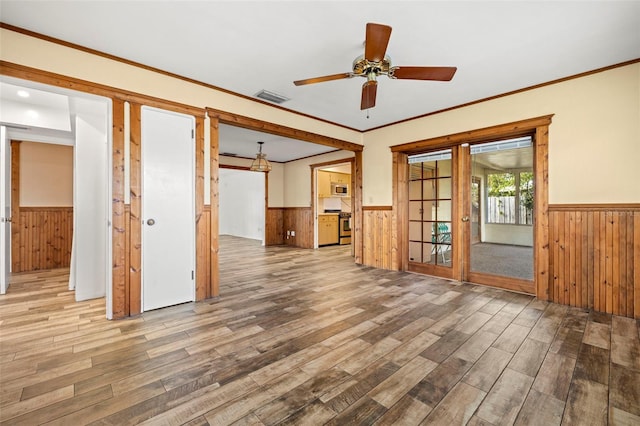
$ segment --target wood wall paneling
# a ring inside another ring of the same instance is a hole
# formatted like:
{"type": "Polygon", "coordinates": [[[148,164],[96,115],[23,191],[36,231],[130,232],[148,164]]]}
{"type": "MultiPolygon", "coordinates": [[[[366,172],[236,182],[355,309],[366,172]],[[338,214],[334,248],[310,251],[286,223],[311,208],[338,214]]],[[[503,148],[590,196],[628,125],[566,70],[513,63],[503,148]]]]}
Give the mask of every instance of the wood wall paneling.
{"type": "Polygon", "coordinates": [[[404,255],[408,252],[408,168],[408,158],[407,154],[397,151],[392,153],[393,158],[392,166],[393,186],[392,184],[393,198],[393,209],[392,222],[393,226],[391,234],[391,238],[392,242],[391,246],[392,254],[391,269],[404,271],[408,269],[408,256],[404,255]]]}
{"type": "MultiPolygon", "coordinates": [[[[131,217],[130,204],[126,204],[124,210],[125,238],[124,275],[124,306],[123,311],[124,313],[122,317],[130,315],[130,297],[131,293],[130,286],[130,257],[126,254],[130,253],[130,238],[129,240],[130,233],[131,217]]],[[[113,318],[116,319],[115,311],[114,309],[113,318]]]]}
{"type": "Polygon", "coordinates": [[[202,300],[210,297],[210,294],[208,282],[210,259],[208,247],[210,239],[208,232],[210,228],[210,224],[207,220],[209,216],[204,214],[204,175],[205,155],[204,148],[205,140],[204,129],[205,121],[203,117],[196,117],[195,122],[195,213],[196,239],[196,271],[195,294],[196,300],[202,300]]]}
{"type": "Polygon", "coordinates": [[[19,253],[20,248],[19,244],[20,222],[20,153],[20,141],[11,141],[11,211],[10,216],[12,221],[11,226],[11,238],[12,262],[11,270],[15,272],[19,270],[19,253]]]}
{"type": "Polygon", "coordinates": [[[363,207],[363,227],[364,231],[363,254],[362,264],[368,266],[385,269],[392,269],[393,264],[392,237],[393,212],[391,206],[386,206],[383,208],[375,208],[363,207]]]}
{"type": "Polygon", "coordinates": [[[266,212],[265,241],[265,246],[276,245],[284,245],[284,208],[267,208],[266,212]]]}
{"type": "Polygon", "coordinates": [[[537,126],[534,136],[534,171],[535,175],[534,212],[534,249],[535,253],[534,274],[534,281],[536,285],[535,293],[538,298],[544,300],[550,300],[550,287],[552,283],[552,278],[549,272],[550,251],[549,250],[549,232],[550,222],[548,208],[548,189],[549,185],[548,164],[549,123],[537,126]]]}
{"type": "Polygon", "coordinates": [[[125,105],[123,101],[113,100],[112,105],[113,120],[112,129],[112,239],[112,315],[115,319],[129,316],[129,287],[128,266],[129,262],[128,255],[128,234],[130,214],[130,210],[125,208],[125,130],[124,126],[125,116],[125,105]]]}
{"type": "Polygon", "coordinates": [[[209,297],[217,297],[219,294],[220,281],[219,266],[219,120],[215,117],[210,117],[210,213],[210,224],[209,228],[210,236],[209,248],[210,260],[210,266],[209,297]]]}
{"type": "Polygon", "coordinates": [[[356,264],[363,264],[363,234],[364,230],[363,221],[362,186],[362,171],[363,163],[362,150],[353,152],[355,156],[354,171],[352,178],[352,198],[353,202],[352,211],[352,253],[356,264]]]}
{"type": "Polygon", "coordinates": [[[20,272],[61,268],[66,268],[70,266],[73,231],[73,207],[20,207],[17,219],[20,227],[15,239],[16,244],[12,244],[12,250],[17,249],[11,254],[14,260],[12,272],[20,272]]]}
{"type": "Polygon", "coordinates": [[[211,213],[210,206],[203,206],[202,213],[197,224],[198,231],[196,251],[197,253],[196,278],[196,299],[201,300],[212,297],[211,292],[211,262],[210,249],[211,233],[210,229],[211,223],[211,213]]]}
{"type": "Polygon", "coordinates": [[[640,206],[634,207],[599,206],[598,208],[575,206],[552,206],[550,207],[549,222],[550,245],[549,268],[552,278],[550,297],[552,302],[634,318],[640,318],[640,306],[639,302],[640,282],[637,278],[640,270],[640,229],[640,206]]]}
{"type": "Polygon", "coordinates": [[[141,147],[141,104],[132,103],[130,110],[130,217],[129,250],[129,295],[130,305],[129,307],[130,315],[135,315],[141,313],[141,288],[142,284],[141,280],[142,258],[141,248],[142,220],[141,212],[142,204],[141,147]]]}
{"type": "MultiPolygon", "coordinates": [[[[636,211],[633,218],[633,264],[633,273],[628,275],[633,277],[633,294],[634,304],[633,302],[634,316],[636,319],[640,318],[640,215],[636,211]]],[[[626,295],[630,300],[631,296],[626,295]]]]}
{"type": "Polygon", "coordinates": [[[284,244],[287,245],[303,248],[314,248],[314,222],[313,211],[311,207],[288,207],[283,209],[284,244]],[[295,231],[295,236],[286,237],[286,231],[295,231]]]}

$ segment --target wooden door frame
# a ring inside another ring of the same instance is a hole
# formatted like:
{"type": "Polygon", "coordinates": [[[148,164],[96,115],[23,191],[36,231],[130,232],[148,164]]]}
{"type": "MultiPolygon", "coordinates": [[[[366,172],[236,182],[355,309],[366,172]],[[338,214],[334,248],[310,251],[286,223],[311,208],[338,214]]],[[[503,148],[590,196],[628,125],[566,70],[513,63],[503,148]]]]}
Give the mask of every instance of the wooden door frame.
{"type": "Polygon", "coordinates": [[[362,226],[362,152],[365,146],[277,124],[209,107],[205,110],[210,120],[211,128],[211,189],[212,251],[212,265],[217,264],[217,254],[219,247],[216,235],[214,243],[213,230],[215,226],[217,232],[217,223],[218,203],[217,196],[214,202],[214,186],[217,192],[218,181],[219,153],[219,123],[240,127],[247,129],[332,147],[341,150],[351,151],[355,153],[352,180],[352,190],[354,203],[352,207],[352,217],[355,224],[352,228],[354,257],[355,263],[361,264],[363,249],[362,226]]]}
{"type": "Polygon", "coordinates": [[[143,105],[191,115],[196,118],[196,174],[195,178],[196,198],[196,300],[202,300],[219,295],[219,267],[218,257],[219,243],[218,212],[219,122],[355,152],[355,173],[353,190],[355,203],[353,207],[355,263],[362,263],[362,151],[364,147],[358,144],[211,108],[201,108],[150,96],[22,65],[0,60],[0,75],[109,98],[112,102],[112,218],[112,315],[114,319],[140,314],[140,233],[139,226],[140,218],[139,203],[141,198],[139,156],[139,128],[137,109],[143,105]],[[204,127],[207,114],[209,118],[210,134],[210,206],[204,205],[204,127]],[[125,189],[125,104],[130,106],[129,111],[130,117],[129,136],[131,144],[130,157],[130,187],[125,189]],[[131,194],[131,202],[125,205],[125,194],[128,190],[131,194]]]}
{"type": "MultiPolygon", "coordinates": [[[[478,177],[471,174],[471,185],[473,186],[473,182],[477,182],[479,186],[478,187],[480,190],[482,180],[478,177]]],[[[482,215],[482,207],[483,209],[482,198],[480,194],[479,195],[478,204],[479,216],[481,219],[482,215]]],[[[481,224],[482,223],[478,222],[478,241],[479,243],[482,239],[482,233],[481,224]]],[[[471,228],[473,228],[473,223],[470,219],[470,224],[471,228]]],[[[471,231],[470,237],[474,236],[473,235],[472,233],[473,231],[472,229],[471,231]]],[[[474,242],[472,239],[471,243],[473,244],[474,242]]],[[[471,210],[471,205],[470,207],[470,212],[471,210]]]]}
{"type": "MultiPolygon", "coordinates": [[[[458,265],[460,261],[458,254],[458,250],[451,250],[451,267],[445,266],[437,262],[437,248],[436,251],[436,263],[426,263],[414,262],[410,265],[407,259],[407,270],[418,273],[430,275],[435,275],[443,278],[454,279],[460,274],[458,265]]],[[[451,147],[451,218],[452,232],[454,225],[454,218],[458,216],[456,212],[459,207],[455,202],[458,198],[456,191],[460,178],[458,174],[460,167],[458,159],[459,154],[456,147],[451,147]]],[[[455,248],[459,242],[456,239],[458,233],[451,232],[451,239],[452,247],[455,248]]],[[[408,257],[409,239],[407,236],[406,241],[406,253],[408,257]]],[[[407,195],[407,215],[408,213],[408,204],[409,198],[407,195]]],[[[407,174],[407,187],[408,189],[409,179],[407,174]]],[[[434,223],[438,223],[437,219],[434,223]]]]}
{"type": "MultiPolygon", "coordinates": [[[[464,196],[464,191],[469,189],[471,174],[469,167],[464,162],[469,160],[469,156],[460,155],[460,150],[467,149],[470,144],[507,139],[523,136],[531,136],[534,147],[534,173],[536,187],[534,209],[534,276],[533,285],[523,287],[517,280],[508,280],[494,284],[500,287],[516,291],[531,293],[543,300],[548,300],[550,286],[549,263],[548,174],[548,141],[549,128],[553,114],[524,120],[397,145],[390,147],[393,158],[392,267],[398,270],[408,270],[408,156],[431,150],[450,148],[457,151],[453,156],[454,162],[453,167],[464,172],[465,176],[460,176],[459,182],[453,184],[456,198],[452,206],[452,242],[457,248],[462,248],[464,232],[471,225],[467,222],[462,222],[462,218],[470,209],[468,197],[464,196]]],[[[466,279],[464,271],[468,271],[468,259],[462,259],[462,250],[454,248],[452,271],[453,279],[460,281],[466,279]]]]}
{"type": "MultiPolygon", "coordinates": [[[[356,162],[356,157],[347,157],[347,158],[319,163],[310,164],[311,182],[311,197],[312,211],[314,215],[314,234],[318,234],[317,225],[317,196],[316,192],[317,182],[316,171],[321,168],[330,167],[334,165],[350,163],[351,175],[350,187],[353,188],[356,186],[355,166],[356,162]]],[[[352,210],[355,203],[355,198],[354,191],[352,191],[349,197],[351,200],[352,210]]],[[[351,256],[355,256],[355,245],[351,243],[351,256]]],[[[362,208],[360,208],[360,212],[362,212],[362,208]]],[[[315,240],[317,244],[317,239],[315,239],[315,240]]],[[[355,263],[361,263],[360,261],[355,263]]]]}
{"type": "Polygon", "coordinates": [[[224,164],[219,164],[219,168],[222,169],[237,170],[255,173],[264,173],[265,180],[264,181],[264,195],[265,193],[264,202],[264,219],[263,228],[264,232],[263,237],[265,245],[266,245],[267,235],[267,222],[268,200],[268,194],[269,186],[268,182],[269,172],[270,171],[262,172],[251,171],[249,166],[244,166],[230,165],[224,164]]]}

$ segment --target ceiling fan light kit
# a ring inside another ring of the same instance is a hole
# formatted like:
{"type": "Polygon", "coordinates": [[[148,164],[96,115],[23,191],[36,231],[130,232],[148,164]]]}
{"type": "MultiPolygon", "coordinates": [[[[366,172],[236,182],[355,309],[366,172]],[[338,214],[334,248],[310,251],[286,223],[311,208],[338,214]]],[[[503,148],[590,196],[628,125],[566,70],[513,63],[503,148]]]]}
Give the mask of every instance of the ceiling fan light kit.
{"type": "Polygon", "coordinates": [[[407,66],[392,66],[391,59],[386,51],[392,30],[390,26],[372,23],[368,23],[366,27],[365,53],[353,60],[352,72],[330,75],[294,81],[295,86],[311,84],[335,80],[351,78],[358,76],[368,79],[362,86],[361,110],[372,108],[376,105],[377,77],[383,75],[393,79],[429,80],[436,81],[451,81],[457,69],[456,67],[429,67],[407,66]]]}

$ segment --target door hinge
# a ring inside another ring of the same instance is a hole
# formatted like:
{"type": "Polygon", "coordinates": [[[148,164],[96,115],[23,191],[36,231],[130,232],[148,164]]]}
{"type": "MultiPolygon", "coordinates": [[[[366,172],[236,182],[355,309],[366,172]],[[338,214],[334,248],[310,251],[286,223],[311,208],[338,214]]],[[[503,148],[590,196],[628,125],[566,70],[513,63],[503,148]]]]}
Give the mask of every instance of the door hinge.
{"type": "Polygon", "coordinates": [[[194,272],[192,269],[191,274],[191,279],[194,280],[194,272]]]}
{"type": "Polygon", "coordinates": [[[191,136],[193,140],[195,136],[194,135],[194,129],[191,129],[191,136]]]}

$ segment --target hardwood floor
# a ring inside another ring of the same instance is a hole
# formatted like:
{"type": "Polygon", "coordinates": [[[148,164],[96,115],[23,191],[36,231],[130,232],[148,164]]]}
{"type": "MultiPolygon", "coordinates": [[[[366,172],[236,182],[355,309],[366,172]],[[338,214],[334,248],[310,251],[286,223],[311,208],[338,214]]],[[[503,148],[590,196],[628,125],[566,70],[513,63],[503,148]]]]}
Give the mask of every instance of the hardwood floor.
{"type": "Polygon", "coordinates": [[[8,295],[0,296],[0,421],[4,424],[175,424],[202,425],[349,424],[581,425],[585,424],[640,425],[640,321],[540,302],[529,296],[407,273],[378,270],[354,265],[346,247],[330,247],[315,251],[280,247],[263,248],[254,242],[231,237],[221,237],[221,295],[218,299],[165,308],[122,321],[105,321],[104,299],[75,303],[72,292],[66,291],[67,270],[58,270],[14,275],[8,295]]]}

